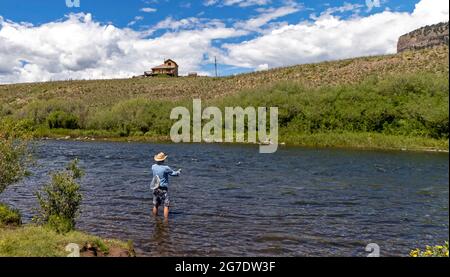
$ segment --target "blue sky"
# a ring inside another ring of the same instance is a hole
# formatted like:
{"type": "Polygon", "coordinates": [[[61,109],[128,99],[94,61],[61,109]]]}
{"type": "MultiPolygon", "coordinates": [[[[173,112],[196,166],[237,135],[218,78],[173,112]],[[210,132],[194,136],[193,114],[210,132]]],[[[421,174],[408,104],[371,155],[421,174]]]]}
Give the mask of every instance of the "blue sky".
{"type": "MultiPolygon", "coordinates": [[[[206,6],[207,1],[149,0],[80,0],[80,7],[68,8],[64,0],[45,0],[33,1],[1,0],[0,5],[0,14],[5,18],[18,22],[29,22],[35,24],[40,24],[61,19],[68,13],[77,12],[91,13],[96,20],[106,23],[110,22],[119,27],[125,27],[137,16],[143,16],[144,20],[132,27],[138,29],[142,26],[155,24],[167,17],[178,19],[189,17],[198,17],[215,18],[232,21],[246,19],[258,14],[256,9],[266,6],[279,7],[284,5],[284,1],[272,1],[267,5],[252,5],[244,7],[237,5],[214,5],[206,6]],[[148,13],[140,11],[144,8],[156,9],[156,11],[148,13]]],[[[346,3],[351,3],[365,5],[365,0],[353,1],[317,1],[308,0],[299,1],[306,9],[279,19],[294,23],[308,19],[311,13],[320,13],[330,7],[337,7],[342,6],[346,3]]],[[[413,11],[416,1],[400,0],[382,1],[381,7],[375,7],[370,11],[363,9],[365,14],[370,14],[388,8],[398,11],[413,11]]]]}
{"type": "Polygon", "coordinates": [[[362,55],[383,54],[393,52],[393,42],[398,35],[424,24],[436,23],[448,16],[448,2],[444,0],[350,0],[346,1],[244,0],[205,0],[201,1],[143,0],[114,1],[108,0],[80,0],[80,7],[66,7],[66,0],[49,0],[33,1],[1,0],[0,5],[0,42],[4,44],[3,59],[0,63],[0,83],[61,79],[73,76],[77,78],[113,78],[139,74],[164,58],[178,59],[183,74],[194,71],[210,76],[213,72],[212,59],[217,55],[220,65],[220,75],[227,75],[282,66],[362,55]],[[116,72],[106,65],[121,66],[122,72],[116,72]],[[375,37],[369,33],[374,32],[377,37],[373,47],[367,40],[375,37]],[[66,35],[64,31],[76,30],[78,32],[72,37],[66,35]],[[89,39],[96,50],[86,49],[89,39]],[[6,54],[6,50],[14,52],[15,57],[6,54]],[[96,31],[100,37],[91,38],[96,31]],[[69,44],[69,49],[58,46],[69,44]],[[135,64],[129,59],[140,59],[135,64]],[[50,60],[59,59],[59,65],[50,60]],[[331,44],[334,39],[337,45],[331,44]]]}

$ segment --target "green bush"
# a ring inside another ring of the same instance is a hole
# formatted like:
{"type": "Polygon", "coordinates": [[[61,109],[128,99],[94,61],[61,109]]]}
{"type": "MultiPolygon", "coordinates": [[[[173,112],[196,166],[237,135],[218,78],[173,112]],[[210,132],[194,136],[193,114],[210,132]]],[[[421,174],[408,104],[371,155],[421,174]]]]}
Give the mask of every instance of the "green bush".
{"type": "Polygon", "coordinates": [[[79,179],[83,177],[84,176],[84,172],[79,166],[79,161],[77,158],[70,162],[69,161],[68,167],[67,165],[66,170],[72,173],[74,179],[79,179]]]}
{"type": "MultiPolygon", "coordinates": [[[[84,125],[85,119],[87,115],[87,107],[86,103],[81,103],[77,101],[67,101],[59,99],[51,99],[49,100],[37,100],[25,106],[21,109],[15,113],[15,117],[19,119],[27,119],[32,121],[36,125],[40,125],[45,123],[50,124],[48,120],[51,114],[53,114],[54,118],[57,114],[52,113],[58,112],[63,112],[58,116],[69,117],[66,119],[70,119],[68,123],[75,118],[78,126],[74,128],[83,127],[84,125]]],[[[66,128],[64,127],[52,127],[55,128],[66,128]]],[[[69,124],[70,127],[74,125],[69,124]]]]}
{"type": "Polygon", "coordinates": [[[59,232],[67,232],[75,229],[75,221],[79,213],[80,204],[82,200],[82,196],[80,192],[80,186],[75,180],[83,175],[77,165],[77,162],[73,162],[68,166],[69,170],[52,174],[51,182],[44,186],[41,191],[36,194],[40,206],[39,215],[35,218],[38,222],[48,226],[59,232]]]}
{"type": "Polygon", "coordinates": [[[113,106],[111,109],[101,110],[88,119],[88,128],[93,129],[100,129],[112,131],[117,131],[122,136],[129,136],[131,133],[138,132],[146,133],[150,131],[157,134],[167,134],[170,130],[172,123],[170,119],[170,114],[172,107],[175,107],[174,103],[161,101],[152,101],[144,99],[134,99],[121,102],[113,106]]]}
{"type": "Polygon", "coordinates": [[[411,251],[410,254],[411,257],[449,257],[449,243],[447,240],[444,245],[428,246],[427,245],[425,250],[416,249],[411,251]]]}
{"type": "Polygon", "coordinates": [[[58,233],[63,234],[67,233],[73,230],[74,230],[74,224],[72,220],[64,217],[63,216],[55,215],[55,214],[49,216],[46,224],[44,225],[46,226],[58,233]]]}
{"type": "Polygon", "coordinates": [[[5,124],[5,122],[0,122],[0,194],[6,189],[6,187],[18,181],[27,174],[27,170],[26,170],[29,160],[27,138],[25,137],[18,137],[18,134],[14,131],[15,125],[13,124],[5,124]]]}
{"type": "Polygon", "coordinates": [[[0,203],[0,226],[4,225],[13,226],[17,226],[21,225],[22,221],[21,220],[21,215],[19,211],[14,209],[10,209],[7,205],[0,203]]]}
{"type": "Polygon", "coordinates": [[[51,129],[63,128],[64,129],[77,129],[79,128],[78,119],[75,115],[67,113],[63,111],[55,111],[51,113],[50,113],[47,118],[48,127],[51,129]]]}
{"type": "Polygon", "coordinates": [[[393,135],[424,137],[438,139],[449,139],[449,133],[449,92],[448,75],[436,74],[405,74],[407,75],[392,76],[381,79],[375,78],[369,78],[359,84],[348,84],[333,86],[324,86],[317,88],[308,88],[294,82],[281,83],[272,87],[247,91],[218,100],[211,101],[210,105],[217,105],[223,109],[228,106],[279,107],[279,119],[280,127],[290,131],[301,133],[348,132],[369,132],[393,135]]]}

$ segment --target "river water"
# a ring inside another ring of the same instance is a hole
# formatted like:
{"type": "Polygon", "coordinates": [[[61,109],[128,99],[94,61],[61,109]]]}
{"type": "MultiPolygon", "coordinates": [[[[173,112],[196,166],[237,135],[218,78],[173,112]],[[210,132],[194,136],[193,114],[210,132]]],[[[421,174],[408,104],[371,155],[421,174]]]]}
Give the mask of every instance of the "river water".
{"type": "Polygon", "coordinates": [[[442,244],[449,237],[449,154],[300,148],[282,147],[275,155],[259,154],[257,146],[204,144],[161,144],[55,141],[37,142],[36,157],[37,165],[31,170],[33,174],[22,182],[7,189],[0,200],[22,211],[25,223],[31,221],[37,202],[33,194],[49,179],[48,172],[63,168],[68,161],[77,157],[87,174],[82,181],[83,202],[77,228],[103,237],[133,240],[138,254],[142,256],[366,256],[365,247],[370,243],[379,244],[381,256],[406,256],[411,249],[429,244],[442,244]],[[161,151],[169,154],[168,164],[175,169],[183,168],[182,177],[171,179],[170,196],[173,205],[169,222],[151,216],[152,196],[150,190],[152,155],[161,151]]]}

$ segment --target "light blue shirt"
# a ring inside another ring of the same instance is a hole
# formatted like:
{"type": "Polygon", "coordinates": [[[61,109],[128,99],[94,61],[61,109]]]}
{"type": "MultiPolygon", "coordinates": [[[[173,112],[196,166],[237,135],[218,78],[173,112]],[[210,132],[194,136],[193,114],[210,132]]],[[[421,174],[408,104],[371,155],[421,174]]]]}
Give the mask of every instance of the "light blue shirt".
{"type": "Polygon", "coordinates": [[[168,188],[169,184],[169,176],[179,176],[180,173],[178,171],[174,171],[168,166],[156,164],[155,163],[152,167],[153,176],[158,176],[160,180],[160,187],[168,188]]]}

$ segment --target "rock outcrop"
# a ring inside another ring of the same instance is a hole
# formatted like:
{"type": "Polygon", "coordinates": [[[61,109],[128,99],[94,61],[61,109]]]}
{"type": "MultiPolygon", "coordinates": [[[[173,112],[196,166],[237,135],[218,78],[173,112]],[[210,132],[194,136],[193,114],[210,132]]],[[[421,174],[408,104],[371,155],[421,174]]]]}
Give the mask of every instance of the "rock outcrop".
{"type": "Polygon", "coordinates": [[[408,50],[415,50],[432,47],[440,45],[449,45],[449,23],[445,22],[420,28],[402,36],[399,39],[397,48],[398,52],[402,52],[408,50]]]}

